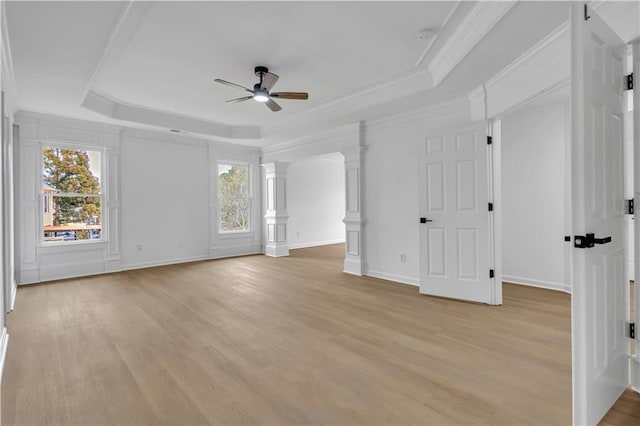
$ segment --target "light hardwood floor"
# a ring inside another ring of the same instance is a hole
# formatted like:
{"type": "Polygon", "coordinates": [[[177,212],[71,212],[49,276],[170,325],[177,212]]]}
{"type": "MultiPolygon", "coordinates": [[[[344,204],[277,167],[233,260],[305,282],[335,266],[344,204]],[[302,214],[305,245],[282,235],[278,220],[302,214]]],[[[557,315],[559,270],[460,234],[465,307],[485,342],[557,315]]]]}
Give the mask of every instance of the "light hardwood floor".
{"type": "Polygon", "coordinates": [[[346,275],[341,272],[342,244],[293,251],[290,257],[277,259],[260,256],[198,262],[20,287],[14,312],[9,316],[10,341],[2,387],[2,424],[287,424],[571,424],[570,298],[567,294],[512,285],[504,285],[504,306],[494,307],[423,296],[415,288],[372,278],[346,275]]]}

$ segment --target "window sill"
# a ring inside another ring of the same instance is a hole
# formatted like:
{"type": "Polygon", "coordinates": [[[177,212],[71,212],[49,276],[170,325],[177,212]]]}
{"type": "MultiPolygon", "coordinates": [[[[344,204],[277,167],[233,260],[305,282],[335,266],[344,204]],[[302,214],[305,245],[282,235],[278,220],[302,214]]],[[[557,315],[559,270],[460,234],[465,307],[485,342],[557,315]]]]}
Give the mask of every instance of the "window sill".
{"type": "Polygon", "coordinates": [[[88,248],[99,249],[107,247],[107,241],[103,240],[78,240],[80,241],[56,242],[50,242],[48,243],[40,242],[39,247],[40,250],[49,251],[67,251],[69,252],[86,250],[88,248]]]}
{"type": "Polygon", "coordinates": [[[253,236],[253,231],[249,230],[250,231],[218,231],[218,237],[221,239],[229,239],[238,238],[249,237],[253,236]]]}

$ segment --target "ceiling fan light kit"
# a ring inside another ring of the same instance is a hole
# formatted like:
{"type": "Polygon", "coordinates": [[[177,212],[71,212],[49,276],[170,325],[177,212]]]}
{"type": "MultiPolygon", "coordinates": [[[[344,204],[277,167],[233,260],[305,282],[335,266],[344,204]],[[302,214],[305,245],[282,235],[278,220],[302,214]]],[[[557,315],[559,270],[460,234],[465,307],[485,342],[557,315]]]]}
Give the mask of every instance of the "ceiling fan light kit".
{"type": "Polygon", "coordinates": [[[281,110],[280,105],[275,102],[273,98],[285,99],[304,100],[308,100],[308,93],[304,92],[271,92],[271,90],[279,78],[279,76],[269,72],[268,68],[264,66],[256,66],[254,70],[255,75],[260,78],[260,81],[254,85],[253,90],[243,86],[220,79],[213,80],[218,83],[233,87],[252,93],[252,95],[226,101],[226,103],[233,103],[242,102],[251,99],[263,103],[274,112],[281,110]]]}

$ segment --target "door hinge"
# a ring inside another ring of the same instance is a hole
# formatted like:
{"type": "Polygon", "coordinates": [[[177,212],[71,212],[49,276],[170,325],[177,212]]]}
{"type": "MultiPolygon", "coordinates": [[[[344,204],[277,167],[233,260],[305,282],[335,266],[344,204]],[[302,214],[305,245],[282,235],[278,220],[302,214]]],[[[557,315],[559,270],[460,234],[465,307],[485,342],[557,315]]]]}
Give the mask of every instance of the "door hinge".
{"type": "Polygon", "coordinates": [[[635,323],[629,323],[629,332],[628,337],[632,339],[635,339],[635,323]]]}
{"type": "Polygon", "coordinates": [[[492,145],[492,136],[487,136],[487,145],[492,145]]]}
{"type": "Polygon", "coordinates": [[[628,199],[630,200],[625,200],[625,208],[626,214],[630,214],[633,215],[634,213],[634,199],[628,199]]]}
{"type": "Polygon", "coordinates": [[[490,211],[490,212],[494,210],[493,204],[494,203],[490,202],[488,204],[488,211],[490,211]]]}
{"type": "Polygon", "coordinates": [[[584,20],[587,21],[592,17],[588,15],[588,8],[586,2],[584,5],[584,20]]]}
{"type": "Polygon", "coordinates": [[[489,273],[489,277],[492,278],[494,278],[494,269],[490,269],[489,273]]]}
{"type": "Polygon", "coordinates": [[[625,90],[633,90],[633,73],[630,74],[625,76],[626,82],[625,86],[625,90]]]}

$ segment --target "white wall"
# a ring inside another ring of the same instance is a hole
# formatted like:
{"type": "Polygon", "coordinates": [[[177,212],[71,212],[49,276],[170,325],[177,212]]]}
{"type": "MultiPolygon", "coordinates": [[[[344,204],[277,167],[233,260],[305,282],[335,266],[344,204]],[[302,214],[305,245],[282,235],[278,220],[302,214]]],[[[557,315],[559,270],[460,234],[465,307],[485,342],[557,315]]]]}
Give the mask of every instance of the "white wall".
{"type": "Polygon", "coordinates": [[[344,159],[340,153],[330,156],[293,162],[289,166],[287,170],[287,202],[289,242],[290,249],[342,242],[345,240],[345,227],[343,221],[345,214],[345,174],[344,159]]]}
{"type": "Polygon", "coordinates": [[[138,138],[123,137],[121,148],[121,176],[122,184],[121,195],[122,217],[121,221],[122,263],[124,268],[137,267],[208,257],[209,225],[209,190],[208,147],[204,142],[199,144],[177,143],[138,138]]]}
{"type": "Polygon", "coordinates": [[[419,258],[419,164],[420,152],[424,147],[427,130],[470,121],[469,105],[462,103],[440,108],[434,111],[426,111],[422,114],[413,114],[388,120],[366,123],[364,141],[365,145],[362,184],[364,211],[364,254],[366,261],[364,274],[418,286],[420,269],[419,258]],[[400,254],[406,254],[406,262],[400,262],[400,254]]]}
{"type": "Polygon", "coordinates": [[[565,277],[567,243],[563,239],[567,234],[565,228],[565,145],[568,137],[567,122],[568,105],[563,103],[519,110],[502,118],[502,156],[503,280],[511,282],[569,291],[570,289],[565,277]]]}
{"type": "Polygon", "coordinates": [[[17,235],[18,245],[19,283],[23,284],[179,262],[261,252],[259,151],[255,148],[232,146],[223,143],[161,133],[119,127],[24,112],[19,112],[16,117],[21,129],[19,148],[18,209],[20,221],[17,235]],[[103,240],[63,244],[42,244],[41,239],[41,148],[50,143],[102,151],[102,161],[104,202],[102,212],[103,240]],[[248,232],[221,234],[217,228],[217,165],[219,161],[249,165],[252,193],[252,225],[248,232]]]}

